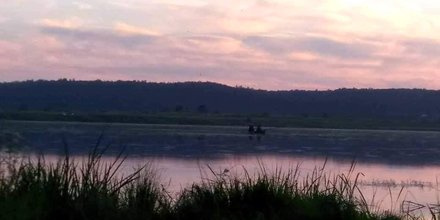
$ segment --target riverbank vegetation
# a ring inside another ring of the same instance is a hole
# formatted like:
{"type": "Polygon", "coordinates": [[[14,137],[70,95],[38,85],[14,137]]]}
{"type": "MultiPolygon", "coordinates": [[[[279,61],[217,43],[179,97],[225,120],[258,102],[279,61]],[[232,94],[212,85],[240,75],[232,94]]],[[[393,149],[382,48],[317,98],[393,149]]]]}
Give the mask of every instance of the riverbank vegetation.
{"type": "Polygon", "coordinates": [[[311,115],[305,113],[300,115],[273,115],[266,113],[256,114],[250,114],[207,112],[177,112],[173,111],[169,112],[90,112],[36,111],[0,111],[0,120],[33,121],[51,121],[74,122],[109,123],[159,124],[192,125],[244,126],[251,124],[260,124],[266,127],[318,128],[358,129],[410,130],[440,131],[440,127],[438,120],[434,120],[421,118],[401,117],[395,118],[372,118],[331,116],[326,113],[311,115]]]}
{"type": "Polygon", "coordinates": [[[231,175],[227,169],[219,173],[211,169],[212,173],[193,185],[183,189],[175,195],[169,192],[161,185],[156,172],[151,165],[147,164],[124,176],[119,172],[125,160],[121,153],[112,163],[105,163],[101,161],[103,151],[94,149],[86,161],[78,162],[67,156],[55,164],[46,163],[43,158],[36,160],[25,160],[20,162],[4,161],[1,166],[0,189],[0,219],[6,220],[13,219],[108,219],[112,220],[122,219],[126,220],[139,219],[249,219],[399,219],[399,216],[387,212],[371,211],[357,185],[358,176],[352,170],[347,174],[327,175],[322,168],[317,168],[310,174],[304,177],[299,176],[299,167],[284,171],[280,169],[272,173],[268,172],[262,164],[257,174],[251,174],[244,170],[243,175],[231,175]]]}

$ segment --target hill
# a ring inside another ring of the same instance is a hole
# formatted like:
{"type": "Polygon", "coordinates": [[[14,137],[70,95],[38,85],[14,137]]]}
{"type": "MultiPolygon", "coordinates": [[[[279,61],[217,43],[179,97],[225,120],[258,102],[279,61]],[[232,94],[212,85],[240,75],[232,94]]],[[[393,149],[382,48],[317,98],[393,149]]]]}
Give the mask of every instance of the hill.
{"type": "Polygon", "coordinates": [[[402,117],[438,119],[440,115],[440,91],[417,89],[343,89],[323,91],[304,91],[300,90],[282,91],[269,91],[238,87],[231,87],[219,84],[207,82],[155,83],[136,81],[77,81],[62,79],[64,80],[48,81],[44,80],[0,83],[0,111],[56,111],[101,112],[112,111],[135,112],[172,112],[177,111],[198,112],[249,113],[280,115],[325,116],[376,118],[398,118],[402,117]]]}

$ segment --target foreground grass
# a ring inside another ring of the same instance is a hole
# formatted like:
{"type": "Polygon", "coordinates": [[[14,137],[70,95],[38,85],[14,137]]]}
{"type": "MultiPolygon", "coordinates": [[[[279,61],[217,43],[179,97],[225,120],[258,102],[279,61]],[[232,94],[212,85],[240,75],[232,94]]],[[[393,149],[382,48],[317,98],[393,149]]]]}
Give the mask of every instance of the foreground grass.
{"type": "Polygon", "coordinates": [[[119,155],[112,164],[104,164],[101,160],[102,152],[94,150],[85,163],[75,163],[68,156],[56,164],[47,164],[42,160],[17,164],[7,164],[2,167],[0,181],[0,220],[17,219],[61,219],[65,220],[76,219],[122,219],[126,220],[139,219],[242,219],[366,219],[399,219],[398,215],[371,213],[357,186],[357,177],[350,172],[344,175],[327,176],[322,169],[317,169],[307,177],[299,178],[298,168],[283,172],[279,170],[270,174],[261,166],[260,172],[252,176],[246,172],[243,176],[228,175],[227,171],[217,174],[213,170],[211,178],[203,178],[201,182],[184,189],[176,197],[170,196],[157,182],[156,174],[150,166],[141,167],[123,178],[117,173],[125,159],[119,155]]]}
{"type": "Polygon", "coordinates": [[[123,161],[120,157],[111,164],[104,164],[100,162],[100,156],[93,154],[88,161],[80,166],[67,158],[54,165],[47,165],[41,160],[35,163],[27,162],[17,165],[11,165],[2,170],[3,174],[0,180],[0,219],[162,219],[162,215],[166,215],[169,208],[168,203],[154,181],[154,174],[146,167],[141,168],[126,177],[116,177],[117,172],[123,161]]]}
{"type": "Polygon", "coordinates": [[[241,178],[215,174],[215,180],[208,180],[184,190],[174,207],[176,219],[399,219],[399,217],[389,214],[371,213],[356,184],[358,175],[351,181],[351,173],[345,175],[327,176],[322,169],[315,169],[312,174],[301,180],[298,175],[298,168],[284,172],[280,170],[268,175],[264,167],[261,167],[260,172],[252,177],[248,174],[241,178]]]}

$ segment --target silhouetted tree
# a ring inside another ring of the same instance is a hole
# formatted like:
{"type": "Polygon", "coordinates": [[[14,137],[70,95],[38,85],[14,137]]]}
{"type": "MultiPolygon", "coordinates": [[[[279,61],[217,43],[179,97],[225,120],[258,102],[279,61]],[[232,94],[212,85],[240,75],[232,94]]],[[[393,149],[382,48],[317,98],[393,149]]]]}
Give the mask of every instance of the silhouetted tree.
{"type": "Polygon", "coordinates": [[[183,107],[182,105],[177,105],[175,108],[175,112],[182,112],[184,108],[183,107]]]}
{"type": "Polygon", "coordinates": [[[18,108],[19,111],[28,111],[29,109],[28,105],[26,104],[22,104],[24,103],[20,104],[20,106],[18,108]]]}
{"type": "Polygon", "coordinates": [[[198,112],[201,113],[207,113],[208,111],[208,110],[206,106],[207,105],[199,105],[197,109],[198,112]]]}

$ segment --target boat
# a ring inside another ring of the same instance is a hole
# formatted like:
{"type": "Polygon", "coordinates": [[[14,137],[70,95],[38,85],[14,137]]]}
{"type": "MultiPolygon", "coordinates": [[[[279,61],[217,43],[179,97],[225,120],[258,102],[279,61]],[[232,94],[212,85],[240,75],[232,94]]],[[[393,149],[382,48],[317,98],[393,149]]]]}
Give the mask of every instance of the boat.
{"type": "Polygon", "coordinates": [[[249,125],[248,132],[249,134],[254,135],[264,135],[266,134],[266,130],[261,128],[261,125],[258,125],[256,129],[255,129],[253,125],[249,125]]]}

